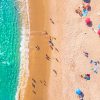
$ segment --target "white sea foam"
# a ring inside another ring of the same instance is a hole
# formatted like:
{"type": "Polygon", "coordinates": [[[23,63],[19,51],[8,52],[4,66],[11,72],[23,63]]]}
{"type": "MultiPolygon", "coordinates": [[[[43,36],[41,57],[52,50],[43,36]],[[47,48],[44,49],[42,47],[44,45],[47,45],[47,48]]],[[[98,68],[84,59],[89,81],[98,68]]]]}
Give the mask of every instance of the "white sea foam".
{"type": "Polygon", "coordinates": [[[28,79],[29,75],[29,67],[28,69],[29,63],[29,44],[30,30],[30,26],[29,11],[28,0],[17,0],[19,5],[20,11],[19,13],[21,14],[21,25],[22,23],[21,32],[21,40],[20,47],[21,45],[20,50],[20,54],[21,52],[20,56],[21,60],[20,58],[20,68],[19,79],[19,83],[17,88],[16,97],[15,95],[15,100],[19,100],[19,96],[20,98],[20,100],[24,100],[24,94],[28,79]]]}

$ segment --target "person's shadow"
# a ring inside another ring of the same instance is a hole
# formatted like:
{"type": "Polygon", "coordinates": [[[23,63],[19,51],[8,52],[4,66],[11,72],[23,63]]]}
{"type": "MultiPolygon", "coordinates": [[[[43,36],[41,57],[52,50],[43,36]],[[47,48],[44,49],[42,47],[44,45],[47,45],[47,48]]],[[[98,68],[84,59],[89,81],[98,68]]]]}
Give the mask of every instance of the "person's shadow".
{"type": "Polygon", "coordinates": [[[88,9],[88,11],[91,11],[91,5],[88,9]]]}

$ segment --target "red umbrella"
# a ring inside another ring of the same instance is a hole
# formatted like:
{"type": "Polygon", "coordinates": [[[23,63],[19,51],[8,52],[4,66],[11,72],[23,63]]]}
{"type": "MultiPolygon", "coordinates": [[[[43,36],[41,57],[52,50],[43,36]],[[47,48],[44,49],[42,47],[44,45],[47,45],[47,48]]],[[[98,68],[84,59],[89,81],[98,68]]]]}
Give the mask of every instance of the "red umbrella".
{"type": "Polygon", "coordinates": [[[98,33],[99,36],[100,34],[100,28],[97,33],[98,33]]]}
{"type": "Polygon", "coordinates": [[[90,18],[86,18],[86,21],[85,19],[86,24],[90,24],[91,23],[91,19],[90,18]]]}

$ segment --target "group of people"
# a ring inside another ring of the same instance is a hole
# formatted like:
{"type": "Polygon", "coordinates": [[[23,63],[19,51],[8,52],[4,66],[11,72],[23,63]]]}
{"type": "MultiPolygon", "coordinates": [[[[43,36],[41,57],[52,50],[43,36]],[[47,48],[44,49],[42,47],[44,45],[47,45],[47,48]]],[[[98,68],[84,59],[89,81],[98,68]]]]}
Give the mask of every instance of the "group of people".
{"type": "MultiPolygon", "coordinates": [[[[44,31],[43,34],[44,35],[49,38],[48,40],[48,44],[51,49],[51,50],[55,50],[55,51],[59,52],[59,49],[55,46],[54,42],[56,41],[56,38],[52,36],[46,31],[44,31]]],[[[50,61],[52,58],[47,54],[46,53],[45,58],[50,61]]],[[[37,51],[40,51],[40,49],[39,45],[36,45],[35,47],[37,51]]],[[[51,18],[50,20],[52,24],[53,23],[54,25],[54,22],[51,18]]],[[[59,62],[58,58],[53,58],[58,62],[59,62]]]]}
{"type": "MultiPolygon", "coordinates": [[[[90,4],[90,0],[83,0],[83,3],[81,7],[79,7],[74,11],[82,17],[83,15],[84,17],[87,16],[88,12],[91,8],[90,4]]],[[[97,61],[91,60],[90,63],[91,67],[89,68],[94,71],[93,72],[97,74],[99,69],[100,63],[99,61],[97,61]]],[[[82,78],[86,80],[90,80],[91,76],[90,73],[85,73],[80,75],[81,77],[82,78]]],[[[79,96],[80,100],[83,100],[83,96],[84,98],[83,93],[80,89],[76,89],[75,91],[78,96],[79,96]]],[[[87,25],[89,26],[92,25],[92,21],[89,17],[85,19],[86,26],[87,25]]],[[[92,30],[100,36],[100,23],[98,26],[98,30],[95,30],[92,26],[92,30]]],[[[86,58],[87,57],[88,59],[89,56],[88,52],[83,52],[86,58]]]]}
{"type": "MultiPolygon", "coordinates": [[[[32,78],[32,85],[33,89],[32,91],[36,96],[36,91],[35,90],[37,81],[36,80],[32,78]]],[[[40,80],[40,83],[44,85],[45,86],[47,86],[46,83],[45,79],[44,81],[40,80]]]]}
{"type": "MultiPolygon", "coordinates": [[[[90,65],[91,63],[90,67],[91,65],[91,71],[92,69],[94,73],[98,73],[99,67],[100,62],[98,61],[90,60],[90,65]]],[[[82,73],[81,78],[87,79],[85,80],[90,80],[90,74],[83,74],[82,73]]],[[[89,53],[85,51],[83,52],[85,56],[86,57],[88,58],[89,57],[89,53]]]]}
{"type": "MultiPolygon", "coordinates": [[[[86,17],[88,13],[88,10],[89,12],[91,8],[90,4],[90,0],[83,0],[83,1],[82,5],[78,7],[75,11],[75,12],[81,16],[82,18],[82,16],[86,17]]],[[[85,22],[88,26],[92,26],[92,20],[90,18],[86,18],[85,21],[85,22]]],[[[98,28],[97,30],[92,27],[92,30],[99,35],[100,38],[100,25],[99,23],[98,28]]]]}
{"type": "MultiPolygon", "coordinates": [[[[54,42],[56,41],[56,38],[50,35],[49,34],[49,33],[45,31],[43,34],[44,35],[49,38],[48,40],[48,44],[51,49],[52,50],[56,50],[54,51],[59,52],[58,47],[57,49],[54,42]]],[[[35,79],[32,78],[32,84],[33,90],[32,91],[36,96],[36,89],[35,91],[36,86],[36,82],[37,83],[35,79]]],[[[46,60],[50,61],[52,58],[50,57],[51,56],[46,53],[45,56],[46,60]]],[[[45,86],[47,86],[47,84],[45,80],[43,81],[39,80],[41,81],[39,82],[45,86]]],[[[37,51],[40,51],[41,49],[39,45],[36,45],[35,48],[37,51]]],[[[56,76],[57,74],[57,72],[54,68],[53,71],[55,74],[56,76]]],[[[51,18],[50,20],[53,25],[54,23],[54,22],[51,18]]],[[[53,58],[58,62],[59,62],[58,58],[53,58]]]]}
{"type": "Polygon", "coordinates": [[[99,68],[100,64],[99,66],[100,62],[98,61],[91,60],[90,62],[91,66],[91,71],[92,69],[94,73],[98,73],[98,71],[100,67],[99,68]]]}
{"type": "Polygon", "coordinates": [[[81,78],[84,78],[86,80],[90,80],[90,74],[83,74],[82,73],[81,78]]]}
{"type": "Polygon", "coordinates": [[[83,1],[82,5],[78,7],[78,8],[74,11],[82,17],[83,16],[87,16],[88,12],[91,8],[90,3],[90,1],[87,2],[87,0],[83,0],[83,1]]]}

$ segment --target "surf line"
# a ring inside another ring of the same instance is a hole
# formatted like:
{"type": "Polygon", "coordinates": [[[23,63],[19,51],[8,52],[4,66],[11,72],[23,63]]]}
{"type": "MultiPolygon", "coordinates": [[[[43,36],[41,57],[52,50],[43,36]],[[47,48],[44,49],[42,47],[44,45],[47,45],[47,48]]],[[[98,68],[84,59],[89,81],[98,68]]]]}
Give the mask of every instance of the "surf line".
{"type": "Polygon", "coordinates": [[[30,25],[29,10],[29,3],[28,5],[29,1],[27,0],[17,0],[19,6],[20,12],[19,12],[21,16],[20,15],[21,19],[21,26],[22,24],[21,29],[21,36],[20,51],[20,67],[19,78],[18,83],[19,81],[18,85],[17,90],[15,97],[15,100],[19,100],[19,96],[20,98],[20,100],[24,100],[24,98],[25,88],[26,88],[29,75],[29,45],[30,31],[30,25]]]}

